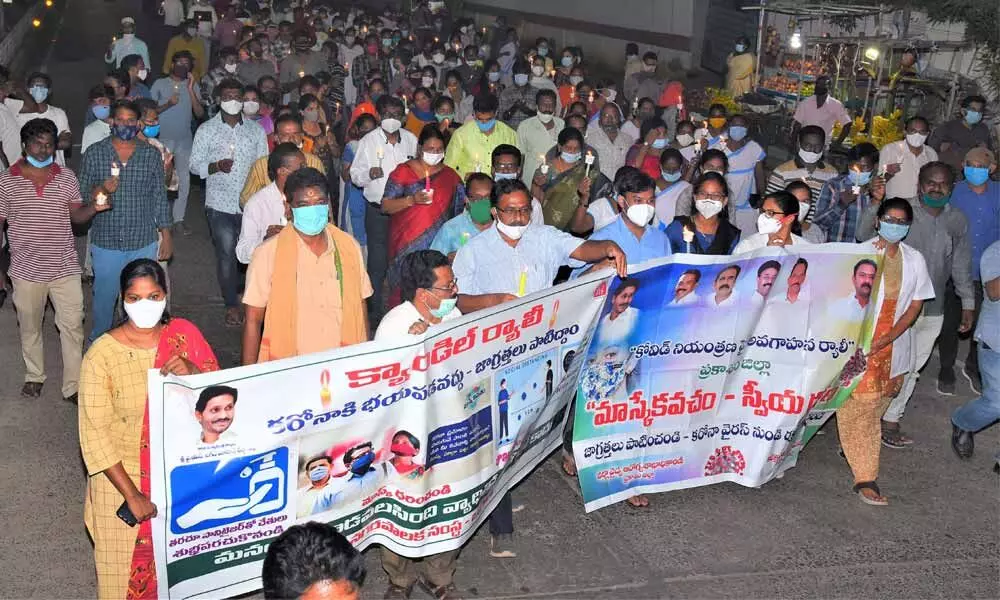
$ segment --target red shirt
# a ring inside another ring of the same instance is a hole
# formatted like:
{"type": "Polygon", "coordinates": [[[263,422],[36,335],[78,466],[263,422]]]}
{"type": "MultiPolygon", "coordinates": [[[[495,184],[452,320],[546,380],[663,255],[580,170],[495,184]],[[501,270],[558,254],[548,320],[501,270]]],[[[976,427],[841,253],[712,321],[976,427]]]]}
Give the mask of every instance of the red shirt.
{"type": "Polygon", "coordinates": [[[22,173],[23,158],[0,175],[0,218],[7,221],[11,252],[10,277],[37,283],[44,283],[81,273],[71,225],[70,212],[82,204],[78,179],[71,170],[53,163],[49,168],[49,177],[42,187],[38,187],[22,173]]]}

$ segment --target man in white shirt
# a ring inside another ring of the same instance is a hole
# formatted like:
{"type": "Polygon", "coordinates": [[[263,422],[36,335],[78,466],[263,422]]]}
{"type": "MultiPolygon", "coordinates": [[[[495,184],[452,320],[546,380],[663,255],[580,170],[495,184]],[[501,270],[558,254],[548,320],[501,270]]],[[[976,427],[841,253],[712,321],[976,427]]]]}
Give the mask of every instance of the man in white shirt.
{"type": "Polygon", "coordinates": [[[55,158],[56,163],[65,167],[64,151],[71,148],[71,133],[67,116],[64,110],[47,103],[50,93],[52,82],[51,78],[48,74],[37,72],[30,75],[28,79],[28,90],[37,106],[37,112],[22,112],[17,115],[19,123],[22,127],[29,121],[36,118],[48,119],[55,124],[59,133],[55,158]]]}
{"type": "Polygon", "coordinates": [[[863,319],[872,299],[871,295],[877,272],[877,265],[872,260],[863,259],[854,266],[852,278],[855,293],[848,297],[837,301],[831,309],[829,314],[837,319],[860,323],[863,319]]]}
{"type": "Polygon", "coordinates": [[[631,305],[639,285],[639,280],[631,277],[624,278],[612,295],[611,310],[607,316],[601,320],[598,331],[598,347],[618,346],[627,350],[629,338],[636,326],[639,316],[639,311],[631,305]]]}
{"type": "Polygon", "coordinates": [[[286,224],[289,210],[283,194],[285,182],[289,176],[305,164],[304,154],[293,143],[282,143],[277,146],[268,158],[268,175],[272,182],[256,193],[250,198],[244,208],[240,232],[236,247],[236,256],[241,263],[249,264],[255,250],[263,241],[280,232],[286,224]]]}
{"type": "Polygon", "coordinates": [[[754,296],[754,302],[758,304],[764,303],[776,279],[781,267],[780,263],[775,260],[769,260],[764,263],[758,268],[757,275],[757,279],[756,292],[754,296]]]}
{"type": "Polygon", "coordinates": [[[734,292],[736,281],[741,271],[740,265],[730,265],[721,270],[716,277],[713,283],[713,288],[715,293],[708,302],[710,306],[717,308],[730,307],[735,303],[736,296],[734,292]]]}
{"type": "Polygon", "coordinates": [[[887,178],[885,198],[897,197],[910,199],[918,196],[918,186],[919,172],[924,165],[939,160],[935,150],[925,144],[930,132],[929,122],[923,117],[915,116],[907,120],[905,124],[906,139],[888,144],[881,149],[879,156],[879,175],[884,174],[887,178]]]}
{"type": "Polygon", "coordinates": [[[585,141],[598,152],[600,170],[609,179],[613,181],[619,168],[624,166],[627,153],[636,140],[630,136],[620,131],[623,120],[622,114],[618,106],[612,103],[607,103],[601,109],[598,120],[598,127],[588,127],[585,141]]]}
{"type": "Polygon", "coordinates": [[[226,435],[235,417],[235,407],[238,397],[238,391],[234,388],[222,385],[208,387],[201,392],[195,406],[194,415],[202,430],[199,439],[199,445],[211,445],[232,438],[232,434],[226,435]]]}
{"type": "Polygon", "coordinates": [[[342,486],[334,483],[332,472],[332,459],[324,453],[308,459],[304,469],[310,481],[310,487],[298,490],[296,516],[301,519],[330,510],[342,500],[342,486]]]}
{"type": "Polygon", "coordinates": [[[803,100],[797,107],[793,118],[795,122],[791,139],[796,139],[799,128],[811,125],[815,125],[824,129],[827,141],[831,141],[833,128],[836,122],[842,123],[842,131],[835,143],[839,146],[851,131],[852,121],[849,114],[842,103],[829,95],[830,78],[826,76],[821,76],[816,79],[814,95],[803,100]]]}
{"type": "Polygon", "coordinates": [[[374,340],[402,341],[409,337],[422,335],[430,326],[461,317],[462,313],[456,308],[458,292],[457,281],[447,256],[435,250],[417,250],[403,257],[400,268],[402,303],[387,312],[375,332],[374,340]]]}
{"type": "Polygon", "coordinates": [[[95,120],[85,127],[82,136],[80,153],[81,157],[91,145],[110,136],[110,126],[111,122],[110,107],[114,100],[114,93],[112,89],[101,84],[92,88],[89,94],[90,105],[89,110],[95,115],[95,120]]]}
{"type": "Polygon", "coordinates": [[[388,268],[388,239],[389,217],[381,211],[381,203],[388,177],[397,166],[416,156],[417,138],[410,132],[400,127],[405,113],[401,99],[387,95],[380,98],[375,106],[381,118],[381,126],[365,135],[359,142],[354,161],[351,166],[350,173],[353,183],[362,189],[367,205],[365,220],[368,253],[367,268],[374,292],[371,306],[376,314],[372,314],[372,322],[377,322],[381,316],[378,312],[382,303],[382,292],[388,268]]]}
{"type": "Polygon", "coordinates": [[[557,98],[556,91],[543,89],[536,94],[537,115],[524,120],[517,128],[518,147],[524,156],[522,173],[522,180],[529,185],[546,154],[556,143],[558,135],[565,126],[563,119],[555,116],[557,98]]]}
{"type": "Polygon", "coordinates": [[[674,295],[668,306],[684,306],[698,303],[699,297],[695,292],[701,277],[701,271],[698,269],[688,269],[682,273],[676,284],[674,295]]]}

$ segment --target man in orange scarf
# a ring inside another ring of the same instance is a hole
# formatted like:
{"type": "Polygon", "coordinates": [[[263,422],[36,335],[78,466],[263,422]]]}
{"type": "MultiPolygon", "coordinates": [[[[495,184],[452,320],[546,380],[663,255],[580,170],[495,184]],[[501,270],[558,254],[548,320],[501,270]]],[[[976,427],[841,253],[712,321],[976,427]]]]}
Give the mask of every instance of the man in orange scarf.
{"type": "Polygon", "coordinates": [[[316,169],[305,167],[290,175],[285,184],[285,198],[291,210],[291,224],[266,241],[255,251],[248,269],[246,290],[243,299],[246,313],[242,349],[242,364],[252,364],[318,352],[368,341],[368,327],[365,301],[373,292],[364,264],[360,246],[352,237],[329,223],[329,192],[326,177],[316,169]]]}

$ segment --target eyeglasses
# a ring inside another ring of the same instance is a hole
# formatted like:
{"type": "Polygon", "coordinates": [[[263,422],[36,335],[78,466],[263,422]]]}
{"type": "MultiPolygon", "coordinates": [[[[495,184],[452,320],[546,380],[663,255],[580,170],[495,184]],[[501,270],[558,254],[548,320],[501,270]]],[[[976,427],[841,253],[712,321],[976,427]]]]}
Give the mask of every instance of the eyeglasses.
{"type": "Polygon", "coordinates": [[[777,215],[785,216],[787,213],[779,211],[769,210],[764,210],[761,212],[769,218],[773,218],[777,215]]]}
{"type": "Polygon", "coordinates": [[[726,199],[726,195],[722,193],[718,193],[714,194],[695,194],[695,200],[702,200],[725,201],[726,199]]]}
{"type": "Polygon", "coordinates": [[[886,217],[880,218],[880,222],[888,224],[893,224],[906,225],[910,224],[908,220],[891,217],[886,217]]]}
{"type": "Polygon", "coordinates": [[[448,292],[458,291],[458,279],[456,276],[447,286],[443,287],[432,286],[430,289],[433,289],[448,292]]]}
{"type": "Polygon", "coordinates": [[[497,208],[498,212],[502,213],[509,216],[526,216],[530,217],[533,208],[529,207],[519,208],[513,208],[505,209],[497,208]]]}

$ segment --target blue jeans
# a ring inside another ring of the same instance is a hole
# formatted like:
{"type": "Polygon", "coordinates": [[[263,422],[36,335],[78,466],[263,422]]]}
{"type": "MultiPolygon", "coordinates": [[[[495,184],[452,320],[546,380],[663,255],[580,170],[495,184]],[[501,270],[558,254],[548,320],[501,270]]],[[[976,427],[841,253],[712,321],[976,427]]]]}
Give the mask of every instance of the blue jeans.
{"type": "Polygon", "coordinates": [[[983,387],[983,395],[956,409],[952,415],[953,424],[964,430],[974,432],[981,430],[1000,418],[1000,353],[997,349],[989,348],[984,344],[980,342],[978,352],[979,370],[981,375],[983,387]]]}
{"type": "Polygon", "coordinates": [[[236,245],[241,228],[242,215],[222,212],[206,207],[206,214],[212,240],[215,250],[217,266],[217,275],[222,295],[226,308],[238,307],[240,303],[238,297],[241,277],[235,251],[236,245]]]}
{"type": "Polygon", "coordinates": [[[114,250],[101,248],[92,244],[89,247],[94,275],[93,288],[93,306],[92,329],[88,339],[90,343],[112,328],[116,307],[120,294],[119,282],[122,269],[131,261],[141,258],[156,259],[158,241],[147,246],[133,250],[114,250]]]}

